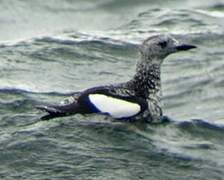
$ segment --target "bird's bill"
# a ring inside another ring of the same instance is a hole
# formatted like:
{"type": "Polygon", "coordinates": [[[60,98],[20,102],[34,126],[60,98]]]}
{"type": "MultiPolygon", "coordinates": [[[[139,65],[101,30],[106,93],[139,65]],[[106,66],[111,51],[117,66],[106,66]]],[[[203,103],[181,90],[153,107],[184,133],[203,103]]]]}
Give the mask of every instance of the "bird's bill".
{"type": "Polygon", "coordinates": [[[196,46],[187,44],[184,44],[176,46],[176,49],[179,51],[184,51],[192,49],[197,48],[196,46]]]}

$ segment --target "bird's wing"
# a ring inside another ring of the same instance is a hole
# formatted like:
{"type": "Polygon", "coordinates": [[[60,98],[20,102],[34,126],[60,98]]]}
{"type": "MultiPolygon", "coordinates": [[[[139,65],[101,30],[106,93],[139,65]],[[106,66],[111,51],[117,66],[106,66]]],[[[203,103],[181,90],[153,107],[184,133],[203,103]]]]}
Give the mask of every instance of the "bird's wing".
{"type": "Polygon", "coordinates": [[[103,87],[92,88],[87,90],[83,92],[83,94],[79,97],[78,102],[84,110],[84,112],[93,113],[102,113],[107,114],[115,118],[128,118],[136,115],[143,111],[147,108],[147,104],[146,100],[143,99],[135,96],[131,91],[127,89],[122,87],[106,86],[101,86],[103,87]]]}
{"type": "Polygon", "coordinates": [[[62,101],[59,105],[45,104],[39,105],[35,107],[38,109],[46,112],[48,113],[40,118],[43,120],[47,120],[58,117],[65,116],[72,114],[75,114],[77,111],[77,101],[81,93],[82,92],[75,92],[70,95],[73,95],[69,97],[62,101]]]}

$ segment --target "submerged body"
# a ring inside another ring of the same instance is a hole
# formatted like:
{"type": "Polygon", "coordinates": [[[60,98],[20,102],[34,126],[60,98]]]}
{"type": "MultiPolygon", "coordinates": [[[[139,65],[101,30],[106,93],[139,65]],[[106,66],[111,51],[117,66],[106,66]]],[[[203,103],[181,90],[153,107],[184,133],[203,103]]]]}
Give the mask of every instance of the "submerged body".
{"type": "Polygon", "coordinates": [[[153,36],[144,41],[140,48],[141,54],[141,58],[138,62],[135,75],[130,81],[114,85],[102,86],[91,88],[74,94],[71,102],[65,105],[61,105],[39,106],[38,108],[47,112],[48,114],[41,118],[46,120],[57,117],[70,115],[79,113],[80,114],[87,114],[96,113],[108,115],[116,119],[128,121],[135,121],[158,122],[162,119],[162,111],[157,93],[160,91],[160,67],[165,57],[172,53],[184,50],[195,48],[195,46],[180,44],[174,39],[169,36],[153,36]]]}

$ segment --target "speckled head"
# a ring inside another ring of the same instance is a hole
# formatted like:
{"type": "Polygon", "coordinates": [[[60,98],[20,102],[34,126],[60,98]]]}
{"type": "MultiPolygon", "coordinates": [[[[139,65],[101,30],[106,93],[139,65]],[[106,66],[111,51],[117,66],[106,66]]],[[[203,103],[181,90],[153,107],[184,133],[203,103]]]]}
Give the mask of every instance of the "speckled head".
{"type": "Polygon", "coordinates": [[[153,63],[154,64],[160,64],[162,63],[164,58],[165,58],[169,55],[176,52],[188,50],[195,48],[197,47],[193,45],[183,44],[179,43],[177,40],[172,37],[168,35],[155,35],[157,36],[148,37],[150,38],[146,39],[140,47],[140,51],[142,56],[142,60],[153,63]]]}

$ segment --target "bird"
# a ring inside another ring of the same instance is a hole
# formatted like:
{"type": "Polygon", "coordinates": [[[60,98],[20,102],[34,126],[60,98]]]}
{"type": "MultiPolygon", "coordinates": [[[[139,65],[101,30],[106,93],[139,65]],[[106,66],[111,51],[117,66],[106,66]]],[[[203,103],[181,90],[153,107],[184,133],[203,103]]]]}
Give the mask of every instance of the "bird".
{"type": "Polygon", "coordinates": [[[161,66],[165,58],[169,55],[177,52],[186,51],[197,47],[193,45],[181,43],[170,35],[158,34],[160,35],[154,35],[144,40],[142,44],[138,45],[140,53],[140,57],[137,62],[135,75],[130,80],[126,82],[108,85],[98,86],[74,93],[68,103],[57,105],[38,105],[37,108],[48,113],[41,117],[41,120],[48,120],[59,117],[77,114],[101,114],[112,118],[119,121],[152,123],[161,122],[163,115],[162,109],[160,103],[160,98],[159,94],[161,87],[161,66]]]}

